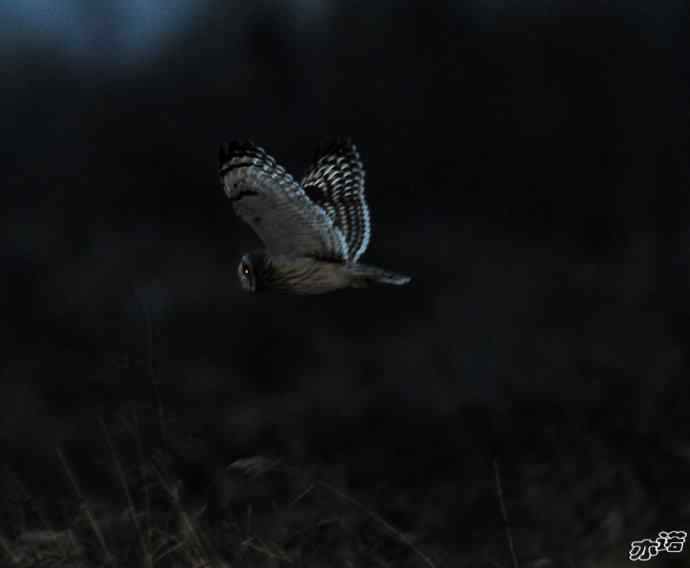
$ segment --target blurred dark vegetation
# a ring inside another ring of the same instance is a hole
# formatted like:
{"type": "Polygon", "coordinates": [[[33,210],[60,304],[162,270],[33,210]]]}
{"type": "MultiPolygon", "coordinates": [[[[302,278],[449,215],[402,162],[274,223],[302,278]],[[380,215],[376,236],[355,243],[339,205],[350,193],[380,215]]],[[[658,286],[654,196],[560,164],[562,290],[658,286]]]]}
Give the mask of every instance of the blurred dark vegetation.
{"type": "MultiPolygon", "coordinates": [[[[9,461],[27,477],[55,478],[55,444],[89,448],[99,441],[98,416],[110,416],[132,401],[152,406],[151,360],[167,413],[204,440],[203,468],[264,451],[301,463],[342,464],[352,484],[378,478],[400,488],[443,487],[469,468],[491,479],[490,456],[504,460],[508,499],[525,499],[522,466],[544,464],[587,464],[602,446],[621,476],[632,476],[649,494],[674,484],[658,477],[668,469],[686,475],[690,310],[687,292],[690,264],[688,7],[683,1],[437,3],[304,1],[251,3],[199,2],[193,10],[178,1],[167,6],[184,14],[172,31],[147,30],[168,8],[145,18],[75,0],[57,9],[37,0],[21,10],[4,4],[0,52],[2,151],[2,340],[4,353],[0,391],[0,435],[9,461]],[[234,273],[239,254],[258,245],[258,239],[236,218],[217,181],[216,152],[220,141],[248,137],[263,146],[299,177],[320,139],[345,134],[356,140],[365,163],[375,230],[367,260],[414,276],[409,288],[345,292],[322,297],[250,296],[241,293],[234,273]]],[[[652,498],[661,510],[645,527],[680,521],[683,502],[652,498]]],[[[447,542],[454,542],[460,519],[445,524],[447,542]]]]}

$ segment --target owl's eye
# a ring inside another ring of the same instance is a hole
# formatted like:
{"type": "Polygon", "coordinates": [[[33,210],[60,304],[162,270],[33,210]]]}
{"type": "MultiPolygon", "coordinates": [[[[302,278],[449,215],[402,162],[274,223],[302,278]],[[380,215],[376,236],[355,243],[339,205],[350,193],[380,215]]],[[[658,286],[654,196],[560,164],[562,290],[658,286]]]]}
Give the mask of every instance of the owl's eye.
{"type": "Polygon", "coordinates": [[[250,272],[248,265],[246,263],[242,263],[241,268],[242,274],[246,276],[249,276],[250,272]]]}

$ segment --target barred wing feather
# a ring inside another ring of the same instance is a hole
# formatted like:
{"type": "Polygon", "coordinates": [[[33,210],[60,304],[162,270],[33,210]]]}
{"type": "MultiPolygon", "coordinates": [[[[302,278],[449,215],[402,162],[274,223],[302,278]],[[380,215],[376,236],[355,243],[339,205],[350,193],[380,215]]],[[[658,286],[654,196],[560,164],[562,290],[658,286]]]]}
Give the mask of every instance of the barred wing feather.
{"type": "Polygon", "coordinates": [[[307,195],[326,212],[335,225],[344,235],[349,253],[348,260],[355,263],[365,251],[371,238],[371,226],[369,210],[364,193],[365,187],[365,173],[359,154],[354,144],[348,140],[339,140],[318,151],[314,161],[301,183],[307,195]]]}
{"type": "Polygon", "coordinates": [[[346,260],[348,256],[347,243],[342,232],[322,207],[312,201],[291,175],[261,148],[249,143],[234,143],[222,145],[219,152],[219,171],[224,190],[233,203],[235,211],[260,237],[271,255],[308,256],[336,260],[346,260]]]}

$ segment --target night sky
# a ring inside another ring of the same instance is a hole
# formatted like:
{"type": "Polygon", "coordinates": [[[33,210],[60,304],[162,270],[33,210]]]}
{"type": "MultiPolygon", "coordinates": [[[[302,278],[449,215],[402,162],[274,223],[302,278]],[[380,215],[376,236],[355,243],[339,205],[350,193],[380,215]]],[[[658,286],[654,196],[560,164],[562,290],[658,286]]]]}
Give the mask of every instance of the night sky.
{"type": "MultiPolygon", "coordinates": [[[[151,374],[157,378],[166,413],[214,444],[201,461],[221,463],[245,454],[270,453],[300,463],[339,463],[357,480],[381,474],[404,488],[422,484],[429,469],[460,472],[467,455],[502,456],[508,485],[520,467],[521,445],[548,431],[573,447],[615,446],[652,479],[657,461],[632,441],[644,440],[645,448],[689,447],[690,285],[690,58],[687,3],[680,0],[395,2],[157,0],[104,3],[0,0],[0,124],[3,135],[0,204],[2,220],[0,447],[20,471],[30,461],[53,469],[55,445],[99,444],[98,416],[108,419],[129,403],[153,408],[151,374]],[[250,138],[300,178],[320,141],[351,136],[365,164],[374,235],[363,261],[412,275],[410,286],[344,291],[318,297],[244,294],[235,275],[240,255],[261,243],[234,212],[217,179],[217,149],[223,141],[250,138]]],[[[535,442],[533,450],[544,462],[552,450],[535,442]]]]}

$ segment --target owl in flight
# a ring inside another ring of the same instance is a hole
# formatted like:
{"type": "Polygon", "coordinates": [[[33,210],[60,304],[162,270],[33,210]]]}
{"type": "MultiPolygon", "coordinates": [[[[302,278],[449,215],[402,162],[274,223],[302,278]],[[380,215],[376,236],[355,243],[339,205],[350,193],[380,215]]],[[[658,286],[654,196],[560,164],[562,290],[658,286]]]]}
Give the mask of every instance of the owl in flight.
{"type": "Polygon", "coordinates": [[[355,146],[350,141],[338,141],[319,151],[307,174],[299,183],[281,166],[261,148],[249,143],[234,142],[222,145],[219,152],[219,172],[224,191],[233,203],[235,212],[252,227],[264,243],[266,249],[246,253],[239,264],[238,275],[243,289],[250,292],[277,290],[301,294],[319,294],[350,287],[361,288],[376,283],[402,286],[410,281],[410,277],[357,262],[368,246],[371,234],[370,214],[364,194],[365,180],[363,166],[355,146]]]}

